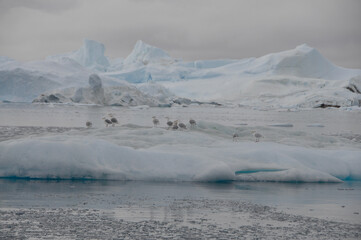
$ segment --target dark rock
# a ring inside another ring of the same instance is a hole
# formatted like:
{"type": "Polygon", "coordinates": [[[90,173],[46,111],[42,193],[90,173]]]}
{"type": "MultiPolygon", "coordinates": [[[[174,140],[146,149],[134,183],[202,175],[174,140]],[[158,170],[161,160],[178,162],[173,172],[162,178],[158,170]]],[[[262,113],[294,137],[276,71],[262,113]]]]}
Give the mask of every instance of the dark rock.
{"type": "Polygon", "coordinates": [[[89,80],[89,84],[92,89],[95,90],[102,88],[102,81],[100,77],[96,74],[92,74],[91,76],[90,74],[89,80]]]}
{"type": "Polygon", "coordinates": [[[52,94],[48,95],[42,94],[39,96],[39,98],[33,100],[33,103],[62,103],[62,100],[60,99],[64,99],[64,95],[63,97],[62,95],[57,93],[58,94],[52,94]]]}
{"type": "Polygon", "coordinates": [[[178,99],[174,99],[173,102],[180,105],[184,104],[188,105],[192,103],[193,102],[189,99],[185,98],[176,98],[178,99]]]}
{"type": "Polygon", "coordinates": [[[345,88],[354,93],[356,93],[361,94],[360,90],[355,86],[357,85],[351,84],[350,84],[345,88]]]}
{"type": "Polygon", "coordinates": [[[340,108],[340,105],[328,104],[323,103],[314,107],[317,108],[327,108],[331,107],[336,108],[340,108]]]}
{"type": "Polygon", "coordinates": [[[56,96],[54,94],[50,94],[48,98],[50,102],[59,102],[60,99],[56,96]]]}
{"type": "Polygon", "coordinates": [[[163,104],[158,104],[158,107],[165,107],[163,108],[167,107],[171,107],[173,105],[170,103],[165,103],[163,104]]]}

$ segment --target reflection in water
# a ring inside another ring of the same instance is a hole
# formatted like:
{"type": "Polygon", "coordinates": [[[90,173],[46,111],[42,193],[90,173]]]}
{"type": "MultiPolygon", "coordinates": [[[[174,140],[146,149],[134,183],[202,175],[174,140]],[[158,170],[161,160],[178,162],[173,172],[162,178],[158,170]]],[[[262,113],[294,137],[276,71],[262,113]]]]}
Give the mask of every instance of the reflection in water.
{"type": "Polygon", "coordinates": [[[282,210],[294,212],[298,214],[329,218],[342,221],[361,221],[360,214],[353,214],[361,211],[361,182],[347,182],[336,184],[294,183],[231,182],[223,183],[153,182],[131,181],[63,181],[15,180],[0,179],[0,207],[23,208],[43,207],[48,208],[62,208],[66,207],[77,208],[93,208],[113,211],[116,216],[136,220],[140,219],[166,221],[171,220],[175,221],[186,222],[190,219],[195,219],[199,215],[198,210],[204,202],[213,201],[236,201],[247,202],[276,207],[282,210]]]}

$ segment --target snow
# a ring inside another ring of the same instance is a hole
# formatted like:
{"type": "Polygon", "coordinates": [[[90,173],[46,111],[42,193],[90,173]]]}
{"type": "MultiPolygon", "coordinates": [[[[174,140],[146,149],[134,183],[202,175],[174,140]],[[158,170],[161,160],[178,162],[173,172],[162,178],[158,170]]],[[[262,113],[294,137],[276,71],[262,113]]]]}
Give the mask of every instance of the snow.
{"type": "Polygon", "coordinates": [[[194,62],[194,67],[198,69],[215,68],[230,64],[238,61],[239,60],[221,59],[219,60],[199,60],[194,62]]]}
{"type": "Polygon", "coordinates": [[[0,67],[2,67],[7,64],[12,63],[16,60],[14,60],[8,57],[4,56],[0,56],[0,67]]]}
{"type": "Polygon", "coordinates": [[[27,137],[0,142],[0,177],[52,178],[69,179],[73,178],[90,179],[134,180],[157,181],[267,181],[290,182],[339,182],[343,180],[361,180],[361,150],[356,148],[341,148],[333,149],[286,145],[281,143],[263,141],[255,143],[242,131],[239,142],[232,142],[230,135],[233,130],[226,126],[201,121],[196,129],[181,131],[174,131],[161,128],[152,128],[135,125],[125,125],[117,127],[77,130],[68,132],[35,137],[27,137]]]}
{"type": "Polygon", "coordinates": [[[134,47],[133,51],[130,54],[124,61],[124,64],[137,64],[144,65],[158,63],[170,63],[174,61],[166,52],[161,49],[147,44],[140,40],[139,40],[134,47]]]}
{"type": "MultiPolygon", "coordinates": [[[[133,85],[126,82],[118,82],[117,86],[107,87],[103,87],[102,80],[96,73],[89,76],[89,87],[73,88],[67,88],[60,90],[45,92],[32,101],[35,103],[73,103],[90,104],[120,106],[131,106],[146,105],[154,107],[164,104],[170,104],[171,99],[162,94],[167,92],[163,87],[157,86],[152,87],[153,92],[150,92],[149,87],[144,86],[148,93],[144,93],[133,85]]],[[[172,96],[168,92],[168,97],[172,96]]]]}
{"type": "Polygon", "coordinates": [[[147,95],[155,98],[164,103],[170,101],[170,99],[174,99],[176,96],[170,91],[166,88],[159,84],[154,82],[147,82],[149,83],[144,83],[137,85],[137,88],[142,92],[147,95]]]}
{"type": "Polygon", "coordinates": [[[276,53],[272,53],[258,58],[237,59],[201,60],[187,62],[172,58],[168,53],[161,49],[138,41],[130,55],[125,58],[108,59],[105,55],[105,46],[95,41],[85,39],[83,45],[79,50],[64,54],[49,57],[45,60],[22,63],[4,57],[0,57],[0,80],[5,83],[0,85],[0,100],[31,102],[34,98],[42,93],[50,91],[59,93],[68,88],[87,88],[89,75],[97,73],[102,80],[104,87],[124,85],[124,81],[137,85],[149,82],[155,82],[165,88],[164,96],[159,96],[162,92],[158,92],[158,99],[164,99],[171,95],[198,101],[213,101],[225,104],[240,105],[261,108],[284,108],[293,109],[329,106],[354,109],[350,107],[361,105],[360,83],[361,69],[347,69],[336,66],[323,57],[319,51],[305,44],[298,46],[294,49],[276,53]],[[32,87],[28,89],[23,87],[24,83],[32,87]]]}
{"type": "Polygon", "coordinates": [[[57,82],[50,79],[43,75],[39,74],[35,72],[28,71],[20,68],[16,68],[12,70],[4,70],[0,71],[0,100],[5,100],[15,102],[29,102],[45,91],[50,89],[54,89],[60,86],[57,82]]]}
{"type": "MultiPolygon", "coordinates": [[[[227,59],[186,62],[174,59],[163,50],[138,41],[132,53],[126,58],[109,59],[104,56],[105,48],[103,44],[86,39],[80,50],[71,53],[54,56],[42,61],[21,63],[6,57],[0,57],[0,100],[45,102],[51,104],[0,104],[0,178],[108,180],[159,182],[234,182],[236,188],[243,187],[246,192],[254,192],[247,182],[279,182],[338,183],[351,180],[361,181],[361,136],[359,120],[361,101],[361,70],[344,69],[332,64],[315,49],[304,44],[294,49],[257,58],[234,60],[227,59]],[[187,130],[168,130],[165,124],[166,116],[187,124],[187,130]],[[121,123],[113,127],[105,127],[102,118],[111,114],[121,123]],[[157,116],[161,124],[157,127],[152,127],[152,116],[157,116]],[[261,142],[255,142],[254,131],[262,134],[261,142]],[[195,118],[198,124],[192,128],[188,122],[190,118],[195,118]],[[86,120],[93,123],[91,128],[84,128],[86,120]],[[217,103],[204,106],[200,101],[217,103]],[[334,107],[340,109],[308,109],[334,107]],[[234,142],[232,137],[235,133],[239,136],[234,142]]],[[[217,209],[216,220],[227,218],[226,230],[219,231],[229,233],[234,219],[218,214],[226,206],[231,213],[236,205],[234,201],[227,203],[222,200],[213,205],[197,193],[200,200],[183,199],[181,204],[171,204],[171,208],[185,209],[184,205],[202,206],[200,212],[217,209]]],[[[269,215],[263,224],[272,227],[267,221],[277,218],[283,224],[286,215],[269,211],[269,207],[242,205],[238,206],[246,215],[255,213],[260,218],[264,219],[264,213],[269,215]]],[[[144,207],[139,211],[142,216],[150,210],[154,228],[154,206],[148,196],[146,202],[142,196],[140,203],[144,207]],[[145,211],[144,202],[152,207],[145,211]]],[[[29,219],[36,213],[8,210],[4,219],[27,215],[29,219]]],[[[194,218],[206,229],[213,225],[204,225],[208,212],[203,216],[194,218]]],[[[288,217],[291,223],[303,221],[309,223],[310,218],[288,217]]],[[[355,190],[350,188],[336,188],[331,184],[320,184],[329,186],[335,190],[355,190]]],[[[92,198],[104,207],[104,202],[115,202],[96,198],[92,198]]],[[[324,196],[324,192],[312,187],[314,193],[324,196]]],[[[126,196],[118,201],[128,204],[130,198],[126,196]]],[[[209,192],[208,184],[188,184],[194,186],[203,186],[209,192]]],[[[162,188],[169,204],[169,186],[166,191],[162,188]]],[[[148,191],[152,183],[140,183],[148,191]]],[[[359,215],[347,204],[347,212],[359,215]]],[[[318,228],[323,230],[326,222],[319,222],[318,228]]],[[[296,200],[294,193],[290,194],[287,186],[288,197],[296,200]]],[[[260,191],[272,192],[268,185],[260,191]]],[[[50,195],[56,199],[60,196],[51,191],[50,195]]],[[[122,217],[129,206],[121,208],[122,217]]],[[[110,183],[101,182],[102,188],[110,183]]],[[[89,203],[81,201],[81,207],[89,203]]],[[[167,208],[162,216],[169,214],[167,208]]],[[[114,199],[114,188],[110,193],[114,199]]],[[[231,229],[234,236],[240,236],[231,229]]]]}
{"type": "Polygon", "coordinates": [[[338,67],[331,63],[320,54],[320,52],[304,43],[303,45],[298,46],[294,49],[278,53],[274,53],[255,59],[248,67],[252,73],[270,73],[274,75],[284,75],[295,76],[305,78],[319,78],[331,80],[348,79],[353,76],[359,74],[360,70],[351,70],[338,67]]]}

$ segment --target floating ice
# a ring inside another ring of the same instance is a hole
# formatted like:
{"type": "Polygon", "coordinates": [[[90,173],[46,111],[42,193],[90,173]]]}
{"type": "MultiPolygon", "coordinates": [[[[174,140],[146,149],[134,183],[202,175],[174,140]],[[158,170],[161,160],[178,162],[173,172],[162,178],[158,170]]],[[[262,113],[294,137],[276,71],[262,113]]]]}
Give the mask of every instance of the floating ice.
{"type": "Polygon", "coordinates": [[[158,95],[166,92],[165,88],[160,86],[152,88],[160,90],[159,94],[152,95],[149,92],[145,93],[134,86],[126,82],[119,82],[118,86],[107,87],[103,87],[102,80],[96,73],[89,76],[89,87],[75,88],[68,88],[60,90],[47,92],[37,97],[33,102],[38,103],[73,103],[90,104],[118,106],[131,106],[146,105],[154,107],[164,104],[169,104],[170,99],[167,97],[170,96],[158,95]]]}
{"type": "Polygon", "coordinates": [[[30,102],[42,93],[50,89],[54,89],[62,85],[40,74],[25,70],[20,68],[17,68],[12,70],[6,70],[0,71],[0,100],[5,100],[13,102],[30,102]]]}
{"type": "Polygon", "coordinates": [[[361,151],[357,149],[317,149],[298,146],[289,146],[278,143],[245,141],[241,133],[239,142],[233,142],[226,132],[232,130],[220,125],[206,125],[201,122],[197,129],[185,131],[173,131],[160,128],[147,128],[129,125],[116,128],[91,129],[80,131],[73,131],[55,136],[34,137],[0,142],[0,177],[13,177],[63,179],[79,178],[84,179],[142,180],[149,181],[264,181],[309,182],[339,182],[343,180],[361,180],[361,151]]]}

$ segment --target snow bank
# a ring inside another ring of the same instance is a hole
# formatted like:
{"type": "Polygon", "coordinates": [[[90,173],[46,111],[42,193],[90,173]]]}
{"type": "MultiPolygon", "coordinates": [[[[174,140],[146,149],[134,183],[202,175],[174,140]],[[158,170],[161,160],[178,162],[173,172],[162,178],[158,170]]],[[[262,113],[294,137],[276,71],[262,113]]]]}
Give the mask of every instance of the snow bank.
{"type": "Polygon", "coordinates": [[[332,150],[290,146],[277,143],[263,142],[257,143],[248,141],[234,142],[229,138],[225,138],[211,129],[203,129],[188,131],[174,131],[157,128],[147,128],[131,125],[115,128],[90,129],[78,132],[74,131],[62,135],[27,138],[0,142],[0,177],[54,178],[67,179],[73,178],[160,181],[264,181],[309,182],[338,182],[342,180],[361,180],[361,150],[344,149],[332,150]]]}

